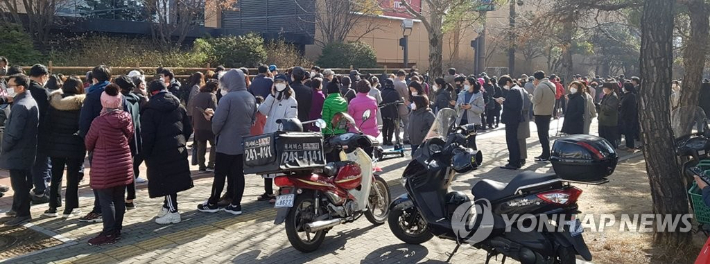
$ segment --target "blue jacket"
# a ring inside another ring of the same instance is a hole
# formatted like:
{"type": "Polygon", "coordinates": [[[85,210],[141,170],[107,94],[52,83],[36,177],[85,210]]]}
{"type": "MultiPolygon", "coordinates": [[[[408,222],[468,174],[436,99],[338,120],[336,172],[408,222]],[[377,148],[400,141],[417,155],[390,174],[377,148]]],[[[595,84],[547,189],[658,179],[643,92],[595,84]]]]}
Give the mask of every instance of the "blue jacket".
{"type": "MultiPolygon", "coordinates": [[[[80,136],[84,137],[88,132],[90,127],[93,120],[100,115],[102,108],[100,100],[101,94],[103,93],[104,89],[110,82],[106,81],[104,82],[95,84],[89,87],[84,104],[81,109],[79,121],[79,130],[80,136]]],[[[124,95],[123,106],[124,110],[128,111],[127,103],[124,95]]]]}

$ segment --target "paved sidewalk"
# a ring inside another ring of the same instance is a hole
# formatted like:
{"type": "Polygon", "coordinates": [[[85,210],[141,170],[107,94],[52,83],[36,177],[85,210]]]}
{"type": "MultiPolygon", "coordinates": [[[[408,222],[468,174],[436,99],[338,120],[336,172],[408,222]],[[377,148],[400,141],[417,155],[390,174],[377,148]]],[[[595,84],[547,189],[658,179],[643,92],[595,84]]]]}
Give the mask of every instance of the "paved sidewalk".
{"type": "MultiPolygon", "coordinates": [[[[197,212],[196,205],[204,201],[210,193],[212,180],[211,173],[195,176],[195,188],[178,194],[179,207],[182,214],[182,223],[164,226],[154,223],[153,218],[162,204],[162,199],[149,199],[144,184],[137,194],[137,209],[127,212],[124,222],[123,238],[117,244],[98,247],[88,245],[87,240],[95,236],[102,228],[101,224],[82,224],[75,218],[47,218],[39,217],[48,205],[33,206],[32,213],[35,219],[29,226],[55,236],[65,242],[58,246],[5,261],[12,263],[172,263],[336,263],[443,263],[455,246],[455,242],[435,239],[418,246],[404,244],[393,235],[386,224],[374,227],[367,220],[361,219],[352,224],[337,226],[327,234],[326,241],[318,251],[304,254],[293,249],[287,240],[283,225],[273,226],[275,212],[267,202],[256,202],[256,197],[263,193],[263,179],[254,175],[247,175],[243,204],[244,215],[236,216],[224,213],[209,214],[197,212]]],[[[491,179],[506,182],[519,173],[498,168],[506,163],[507,157],[503,127],[478,136],[477,142],[484,154],[484,165],[474,172],[457,176],[451,188],[470,194],[470,187],[481,179],[491,179]]],[[[389,182],[393,199],[404,191],[398,180],[410,158],[408,152],[406,157],[387,160],[379,163],[383,170],[383,177],[389,182]]],[[[529,157],[526,169],[542,172],[552,171],[549,163],[534,163],[531,158],[540,154],[534,123],[531,123],[532,137],[528,139],[529,157]]],[[[463,246],[453,258],[452,263],[485,263],[485,251],[463,246]]],[[[90,211],[93,199],[89,188],[84,185],[80,202],[84,213],[90,211]]],[[[0,199],[0,211],[10,207],[5,198],[0,199]]],[[[551,134],[555,134],[556,127],[553,122],[551,134]]],[[[630,156],[628,152],[620,151],[621,155],[630,156]]]]}

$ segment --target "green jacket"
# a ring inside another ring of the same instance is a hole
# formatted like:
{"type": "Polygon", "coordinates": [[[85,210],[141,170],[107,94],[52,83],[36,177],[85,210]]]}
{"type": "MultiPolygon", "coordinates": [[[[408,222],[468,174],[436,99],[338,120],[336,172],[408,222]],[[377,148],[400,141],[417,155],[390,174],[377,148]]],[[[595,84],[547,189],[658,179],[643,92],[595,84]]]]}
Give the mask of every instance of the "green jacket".
{"type": "Polygon", "coordinates": [[[600,107],[598,115],[599,126],[617,126],[618,124],[619,105],[619,101],[615,93],[608,95],[604,95],[600,103],[600,107]]]}
{"type": "Polygon", "coordinates": [[[347,132],[343,129],[339,129],[333,130],[331,122],[334,115],[341,112],[347,112],[348,108],[348,104],[346,100],[338,93],[333,93],[328,95],[326,99],[325,99],[322,111],[322,119],[326,122],[327,126],[322,131],[324,135],[342,134],[347,132]]]}

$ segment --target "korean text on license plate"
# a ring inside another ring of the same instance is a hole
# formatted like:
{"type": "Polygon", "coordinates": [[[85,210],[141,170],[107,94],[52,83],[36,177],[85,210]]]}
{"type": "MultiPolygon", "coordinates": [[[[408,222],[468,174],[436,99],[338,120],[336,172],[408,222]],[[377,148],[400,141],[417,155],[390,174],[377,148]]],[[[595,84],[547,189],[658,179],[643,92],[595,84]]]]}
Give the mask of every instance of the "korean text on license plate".
{"type": "Polygon", "coordinates": [[[280,208],[289,207],[287,208],[293,207],[294,200],[295,196],[295,194],[287,194],[285,195],[281,195],[277,196],[274,208],[280,208]]]}
{"type": "Polygon", "coordinates": [[[581,226],[581,222],[579,219],[575,219],[575,220],[566,221],[566,224],[569,225],[570,228],[569,228],[571,236],[574,237],[579,235],[583,233],[584,231],[584,229],[582,225],[581,226]]]}

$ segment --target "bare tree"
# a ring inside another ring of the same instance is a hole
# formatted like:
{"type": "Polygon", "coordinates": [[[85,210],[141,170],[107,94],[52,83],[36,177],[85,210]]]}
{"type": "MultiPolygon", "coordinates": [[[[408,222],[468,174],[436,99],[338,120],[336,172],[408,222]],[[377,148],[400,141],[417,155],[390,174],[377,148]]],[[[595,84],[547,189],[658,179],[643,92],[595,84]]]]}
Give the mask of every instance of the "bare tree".
{"type": "Polygon", "coordinates": [[[56,8],[66,2],[66,0],[0,0],[0,12],[3,20],[22,25],[33,38],[34,42],[43,49],[49,42],[50,31],[55,22],[56,8]],[[21,16],[26,13],[27,21],[22,21],[21,16]]]}
{"type": "Polygon", "coordinates": [[[152,37],[161,49],[165,50],[175,46],[180,47],[190,31],[225,10],[233,10],[237,0],[144,0],[144,4],[152,18],[153,23],[151,29],[152,37]],[[209,9],[209,12],[204,11],[209,9]]]}
{"type": "Polygon", "coordinates": [[[332,43],[340,43],[345,42],[348,37],[355,37],[356,42],[366,35],[382,28],[379,23],[361,23],[370,16],[380,15],[382,11],[379,6],[377,0],[315,0],[315,7],[313,10],[301,9],[312,16],[303,16],[306,17],[311,17],[314,21],[301,21],[310,24],[315,24],[322,38],[315,38],[315,42],[322,47],[332,43]],[[357,34],[353,35],[356,30],[357,28],[357,34]]]}

